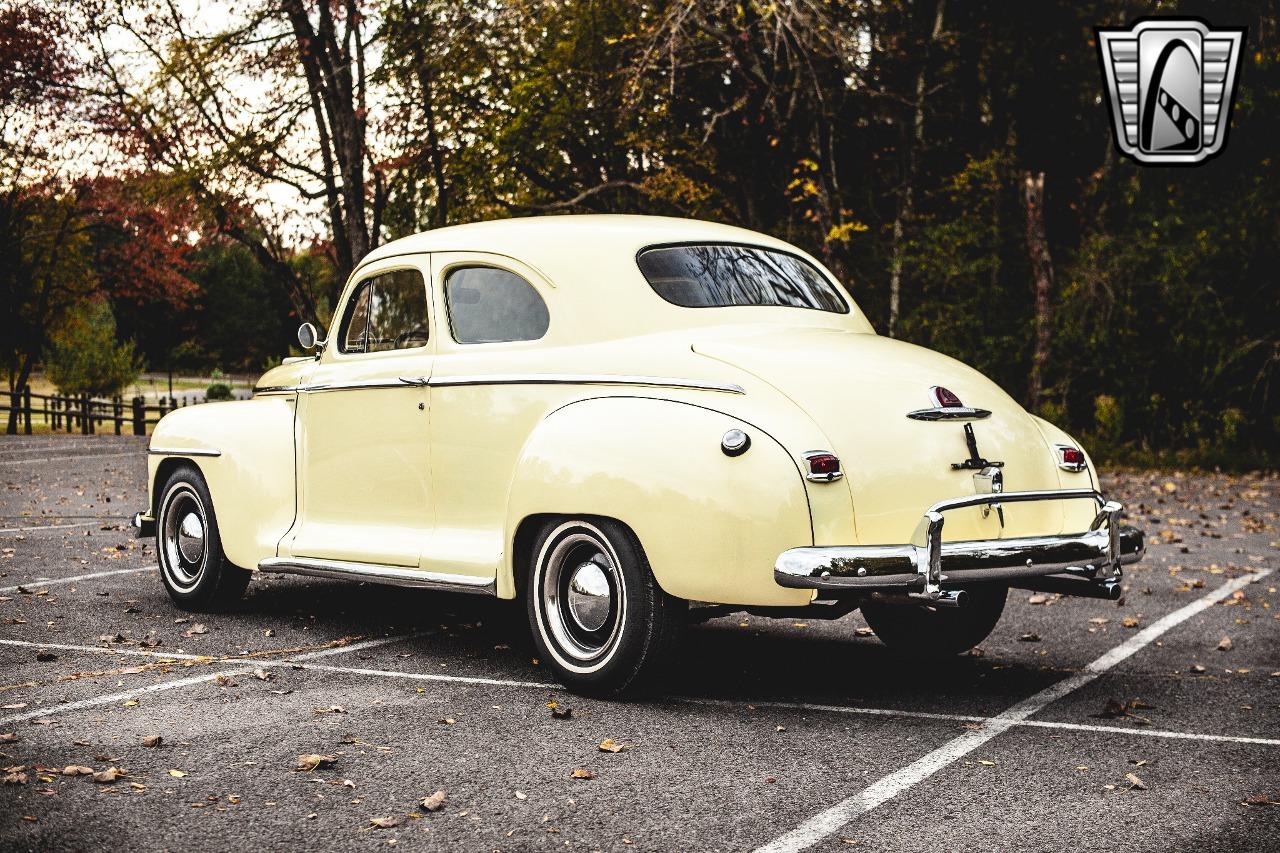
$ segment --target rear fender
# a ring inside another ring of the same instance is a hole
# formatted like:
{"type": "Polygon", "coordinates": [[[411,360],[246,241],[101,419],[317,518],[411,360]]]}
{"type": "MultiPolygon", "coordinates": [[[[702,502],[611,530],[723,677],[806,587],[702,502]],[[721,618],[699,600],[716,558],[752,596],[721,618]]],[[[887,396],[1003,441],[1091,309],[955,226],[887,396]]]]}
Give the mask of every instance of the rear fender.
{"type": "Polygon", "coordinates": [[[780,588],[773,580],[773,564],[782,550],[814,542],[804,482],[792,456],[767,433],[725,414],[690,404],[650,398],[608,397],[580,401],[553,412],[539,424],[526,443],[514,474],[506,523],[507,558],[497,580],[498,596],[511,599],[517,593],[516,574],[526,572],[528,555],[517,554],[516,539],[523,521],[545,514],[610,516],[629,526],[639,538],[659,585],[669,594],[696,601],[746,605],[801,605],[812,599],[811,591],[780,588]],[[725,431],[742,428],[753,441],[747,452],[732,459],[720,450],[725,431]]]}

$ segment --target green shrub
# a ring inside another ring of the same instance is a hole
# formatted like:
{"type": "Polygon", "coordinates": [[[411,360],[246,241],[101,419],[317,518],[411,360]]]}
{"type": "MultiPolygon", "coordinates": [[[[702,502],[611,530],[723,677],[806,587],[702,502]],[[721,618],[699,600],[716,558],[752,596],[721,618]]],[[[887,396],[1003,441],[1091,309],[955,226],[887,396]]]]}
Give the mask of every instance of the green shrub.
{"type": "Polygon", "coordinates": [[[231,388],[228,384],[215,382],[207,388],[205,398],[206,402],[234,400],[234,396],[231,388]]]}

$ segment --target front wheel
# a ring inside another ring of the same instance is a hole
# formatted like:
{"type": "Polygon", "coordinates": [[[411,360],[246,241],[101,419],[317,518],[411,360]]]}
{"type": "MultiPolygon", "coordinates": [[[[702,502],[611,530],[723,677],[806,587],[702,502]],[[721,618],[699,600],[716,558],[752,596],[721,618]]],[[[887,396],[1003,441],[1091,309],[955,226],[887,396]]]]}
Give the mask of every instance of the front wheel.
{"type": "Polygon", "coordinates": [[[157,550],[163,584],[171,599],[184,610],[203,611],[222,609],[242,596],[249,582],[251,573],[230,563],[223,554],[217,521],[208,487],[199,470],[190,465],[184,465],[173,471],[161,490],[156,524],[157,550]]]}
{"type": "Polygon", "coordinates": [[[626,526],[608,519],[576,518],[555,520],[545,525],[534,545],[526,595],[528,614],[537,651],[569,689],[592,695],[616,695],[654,681],[680,639],[687,615],[687,602],[664,592],[657,584],[638,539],[626,526]]]}
{"type": "Polygon", "coordinates": [[[1007,595],[1007,587],[996,583],[966,588],[966,605],[956,608],[928,608],[920,606],[868,603],[861,607],[864,618],[879,639],[895,652],[914,658],[940,658],[958,655],[981,643],[991,632],[1002,615],[1007,595]]]}

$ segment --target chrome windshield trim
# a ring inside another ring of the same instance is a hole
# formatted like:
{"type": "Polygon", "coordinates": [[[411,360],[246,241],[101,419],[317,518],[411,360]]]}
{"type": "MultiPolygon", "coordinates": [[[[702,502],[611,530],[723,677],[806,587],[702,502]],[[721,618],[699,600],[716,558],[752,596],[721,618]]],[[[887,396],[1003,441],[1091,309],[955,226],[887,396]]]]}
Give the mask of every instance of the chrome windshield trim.
{"type": "Polygon", "coordinates": [[[492,578],[424,571],[406,567],[302,557],[278,557],[261,560],[258,565],[259,571],[272,573],[334,578],[396,586],[424,588],[489,595],[495,594],[496,581],[492,578]]]}
{"type": "Polygon", "coordinates": [[[150,447],[147,452],[152,455],[181,456],[216,457],[221,455],[221,450],[202,448],[170,448],[150,447]]]}
{"type": "Polygon", "coordinates": [[[989,410],[963,406],[959,407],[935,407],[908,412],[906,416],[912,419],[926,421],[969,421],[985,419],[993,413],[989,410]]]}
{"type": "Polygon", "coordinates": [[[738,394],[746,394],[745,390],[737,384],[671,377],[603,374],[549,374],[508,374],[437,376],[429,377],[428,384],[433,387],[520,384],[618,385],[676,388],[713,391],[738,394]]]}

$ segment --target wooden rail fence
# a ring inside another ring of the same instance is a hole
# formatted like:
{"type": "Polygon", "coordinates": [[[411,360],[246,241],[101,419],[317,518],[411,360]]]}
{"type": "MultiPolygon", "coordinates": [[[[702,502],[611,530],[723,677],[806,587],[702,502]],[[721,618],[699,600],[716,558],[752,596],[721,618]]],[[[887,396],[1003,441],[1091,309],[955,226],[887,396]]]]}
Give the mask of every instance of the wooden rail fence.
{"type": "MultiPolygon", "coordinates": [[[[127,401],[121,396],[97,398],[86,395],[47,395],[35,393],[29,387],[18,393],[0,393],[0,411],[6,425],[11,411],[17,411],[17,431],[32,435],[34,418],[40,420],[53,432],[80,433],[86,435],[113,429],[115,435],[127,434],[146,435],[148,427],[155,425],[163,415],[177,408],[204,403],[203,395],[198,394],[175,397],[160,397],[156,403],[148,403],[145,397],[136,396],[127,401]]],[[[248,393],[235,392],[236,399],[247,399],[248,393]]]]}

